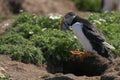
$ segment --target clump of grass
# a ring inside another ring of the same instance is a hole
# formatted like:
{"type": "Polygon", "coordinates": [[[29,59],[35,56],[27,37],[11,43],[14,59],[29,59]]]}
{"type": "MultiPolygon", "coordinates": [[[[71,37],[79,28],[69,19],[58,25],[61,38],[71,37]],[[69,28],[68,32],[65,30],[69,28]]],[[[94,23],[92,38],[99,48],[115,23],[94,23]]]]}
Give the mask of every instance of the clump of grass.
{"type": "Polygon", "coordinates": [[[10,55],[12,59],[21,61],[27,63],[41,64],[44,60],[48,60],[54,62],[52,63],[57,63],[63,61],[65,61],[69,59],[70,53],[69,54],[70,49],[76,49],[76,44],[72,45],[74,46],[68,49],[69,46],[72,41],[68,38],[64,32],[59,29],[59,23],[60,19],[52,19],[48,17],[44,16],[40,16],[30,15],[26,13],[21,13],[16,19],[16,20],[8,30],[6,34],[0,37],[0,52],[4,54],[8,54],[10,55]]]}

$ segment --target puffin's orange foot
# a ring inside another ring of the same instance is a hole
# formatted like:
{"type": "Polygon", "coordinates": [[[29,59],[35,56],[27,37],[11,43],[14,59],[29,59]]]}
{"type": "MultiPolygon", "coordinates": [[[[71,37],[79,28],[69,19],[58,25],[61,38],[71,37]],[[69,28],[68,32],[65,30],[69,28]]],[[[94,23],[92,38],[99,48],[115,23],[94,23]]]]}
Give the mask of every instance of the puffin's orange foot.
{"type": "Polygon", "coordinates": [[[93,54],[83,52],[75,51],[69,51],[74,55],[80,55],[80,61],[84,61],[85,58],[93,56],[91,55],[93,54]]]}
{"type": "Polygon", "coordinates": [[[74,51],[69,51],[74,55],[86,54],[84,52],[74,51]]]}

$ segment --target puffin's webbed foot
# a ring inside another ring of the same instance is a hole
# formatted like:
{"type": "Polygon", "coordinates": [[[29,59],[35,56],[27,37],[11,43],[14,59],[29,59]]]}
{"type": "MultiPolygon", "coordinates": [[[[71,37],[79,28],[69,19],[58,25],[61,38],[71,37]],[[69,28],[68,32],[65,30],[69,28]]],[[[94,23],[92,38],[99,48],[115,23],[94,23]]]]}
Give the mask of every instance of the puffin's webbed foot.
{"type": "Polygon", "coordinates": [[[79,55],[80,57],[80,61],[84,61],[85,58],[93,56],[92,54],[84,52],[75,51],[71,51],[72,54],[75,55],[79,55]]]}

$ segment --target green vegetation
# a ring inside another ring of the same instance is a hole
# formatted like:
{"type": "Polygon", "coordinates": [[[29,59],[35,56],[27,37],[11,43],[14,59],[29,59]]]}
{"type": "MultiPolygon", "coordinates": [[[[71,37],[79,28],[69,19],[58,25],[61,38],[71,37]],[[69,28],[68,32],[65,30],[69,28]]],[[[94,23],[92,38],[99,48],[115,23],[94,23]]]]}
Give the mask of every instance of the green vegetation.
{"type": "Polygon", "coordinates": [[[16,20],[7,32],[6,34],[0,37],[0,52],[4,54],[9,54],[12,58],[12,59],[21,61],[27,63],[33,63],[38,65],[42,63],[44,60],[48,60],[53,62],[53,63],[57,62],[57,63],[59,62],[68,60],[70,56],[70,50],[80,49],[79,47],[78,49],[75,43],[70,49],[69,47],[70,45],[73,41],[69,39],[67,35],[62,31],[59,29],[60,27],[59,25],[60,19],[50,19],[49,17],[41,16],[30,15],[25,13],[21,13],[16,19],[16,20]]]}
{"type": "Polygon", "coordinates": [[[88,11],[101,11],[102,7],[101,6],[101,0],[73,0],[76,6],[79,10],[88,11]]]}
{"type": "MultiPolygon", "coordinates": [[[[0,53],[9,55],[13,58],[12,59],[21,61],[27,63],[32,63],[38,65],[42,64],[42,62],[48,60],[55,64],[60,62],[69,60],[71,59],[70,56],[71,56],[70,51],[73,50],[83,51],[83,50],[77,40],[73,38],[73,35],[74,34],[70,33],[72,35],[72,39],[68,38],[68,37],[64,32],[59,29],[60,26],[59,25],[60,19],[52,19],[48,17],[42,16],[28,15],[30,14],[25,13],[21,13],[16,19],[16,20],[8,30],[6,34],[1,36],[0,39],[0,53]],[[70,44],[73,42],[77,42],[74,44],[70,47],[70,44]]],[[[114,13],[109,13],[97,14],[93,14],[88,17],[88,19],[96,25],[102,31],[106,38],[108,42],[114,46],[115,46],[116,50],[112,52],[118,54],[120,53],[120,37],[119,33],[120,33],[119,29],[120,21],[119,22],[120,17],[120,13],[118,12],[114,13]]]]}
{"type": "Polygon", "coordinates": [[[0,80],[9,80],[9,78],[0,78],[0,80]]]}

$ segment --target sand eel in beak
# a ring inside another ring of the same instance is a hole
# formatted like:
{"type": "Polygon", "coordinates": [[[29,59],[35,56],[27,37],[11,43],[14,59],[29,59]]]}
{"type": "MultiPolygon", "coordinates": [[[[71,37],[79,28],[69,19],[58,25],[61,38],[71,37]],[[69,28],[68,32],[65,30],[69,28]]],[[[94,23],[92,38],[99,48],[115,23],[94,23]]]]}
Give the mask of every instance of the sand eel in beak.
{"type": "Polygon", "coordinates": [[[113,59],[111,55],[109,53],[109,49],[115,49],[114,47],[106,42],[105,38],[101,32],[95,27],[97,26],[95,26],[87,20],[80,17],[72,12],[70,12],[66,14],[63,18],[61,22],[61,29],[66,32],[67,32],[67,29],[68,31],[71,25],[72,29],[72,30],[75,35],[83,47],[86,51],[87,53],[94,54],[98,54],[106,58],[111,62],[113,61],[113,59]]]}

